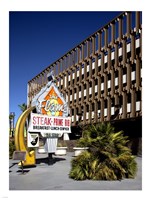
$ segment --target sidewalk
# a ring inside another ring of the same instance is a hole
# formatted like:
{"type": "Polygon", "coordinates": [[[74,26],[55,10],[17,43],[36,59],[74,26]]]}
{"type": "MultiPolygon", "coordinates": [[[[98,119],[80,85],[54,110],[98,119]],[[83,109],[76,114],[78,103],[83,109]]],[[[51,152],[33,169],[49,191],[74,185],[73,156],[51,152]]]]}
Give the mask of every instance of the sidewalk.
{"type": "Polygon", "coordinates": [[[47,162],[47,154],[37,154],[36,161],[37,162],[36,167],[24,168],[25,173],[23,174],[22,175],[21,170],[22,169],[18,168],[18,163],[14,160],[10,160],[9,165],[10,165],[9,170],[9,190],[141,190],[142,188],[142,158],[137,156],[136,160],[138,165],[138,170],[137,175],[135,179],[125,179],[121,181],[94,181],[90,180],[80,181],[76,181],[72,179],[69,178],[70,164],[70,162],[73,157],[73,152],[67,152],[67,156],[53,156],[54,160],[55,161],[53,165],[48,165],[47,162]]]}

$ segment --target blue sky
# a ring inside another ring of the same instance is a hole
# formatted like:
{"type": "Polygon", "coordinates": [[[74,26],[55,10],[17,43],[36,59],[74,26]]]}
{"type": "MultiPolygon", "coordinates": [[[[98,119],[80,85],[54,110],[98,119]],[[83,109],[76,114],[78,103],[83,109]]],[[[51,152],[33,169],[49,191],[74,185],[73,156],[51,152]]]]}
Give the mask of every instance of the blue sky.
{"type": "Polygon", "coordinates": [[[77,45],[90,35],[99,29],[104,25],[110,21],[122,12],[95,12],[86,12],[88,11],[80,12],[35,12],[10,12],[9,15],[9,112],[15,112],[15,123],[21,113],[18,105],[23,103],[27,103],[27,84],[29,80],[30,80],[48,66],[59,58],[68,51],[77,45]]]}

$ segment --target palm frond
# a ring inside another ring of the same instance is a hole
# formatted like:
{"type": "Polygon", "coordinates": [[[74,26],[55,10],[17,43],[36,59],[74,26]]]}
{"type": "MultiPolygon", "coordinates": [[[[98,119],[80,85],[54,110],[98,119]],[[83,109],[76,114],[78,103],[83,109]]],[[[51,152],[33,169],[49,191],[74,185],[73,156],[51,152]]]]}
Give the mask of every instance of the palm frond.
{"type": "Polygon", "coordinates": [[[131,154],[131,150],[127,147],[128,137],[123,135],[123,131],[115,132],[113,128],[110,123],[102,123],[100,124],[88,126],[84,129],[83,133],[83,137],[78,140],[78,145],[83,146],[87,146],[90,148],[75,158],[71,161],[72,167],[70,173],[70,177],[77,180],[93,179],[94,180],[120,180],[124,178],[134,178],[136,174],[137,169],[137,165],[135,159],[131,154]]]}

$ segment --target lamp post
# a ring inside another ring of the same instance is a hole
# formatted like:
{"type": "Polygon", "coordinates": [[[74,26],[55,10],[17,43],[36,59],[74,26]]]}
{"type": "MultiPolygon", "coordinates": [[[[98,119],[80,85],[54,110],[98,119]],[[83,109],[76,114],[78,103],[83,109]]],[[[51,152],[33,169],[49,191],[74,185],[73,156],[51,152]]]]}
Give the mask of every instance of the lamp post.
{"type": "Polygon", "coordinates": [[[13,131],[11,131],[12,133],[12,138],[14,135],[14,124],[15,112],[11,112],[10,115],[11,117],[12,115],[12,121],[11,125],[13,125],[9,128],[13,131]]]}

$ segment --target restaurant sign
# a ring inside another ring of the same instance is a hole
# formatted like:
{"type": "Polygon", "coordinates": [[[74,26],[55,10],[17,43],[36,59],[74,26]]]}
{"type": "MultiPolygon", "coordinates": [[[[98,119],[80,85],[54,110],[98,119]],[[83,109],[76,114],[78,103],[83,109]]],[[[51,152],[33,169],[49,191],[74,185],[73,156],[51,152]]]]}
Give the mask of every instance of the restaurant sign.
{"type": "Polygon", "coordinates": [[[71,121],[70,117],[58,117],[45,115],[33,113],[31,113],[31,122],[29,130],[29,132],[40,132],[43,137],[61,137],[62,133],[70,133],[71,131],[70,127],[71,121]]]}
{"type": "Polygon", "coordinates": [[[61,137],[63,133],[71,133],[71,119],[68,115],[68,109],[69,111],[68,105],[64,98],[53,81],[51,81],[47,83],[47,85],[43,88],[42,88],[40,92],[36,95],[32,101],[31,106],[35,106],[36,108],[36,113],[31,113],[30,125],[28,129],[29,133],[36,132],[40,132],[43,137],[52,138],[61,137]]]}

